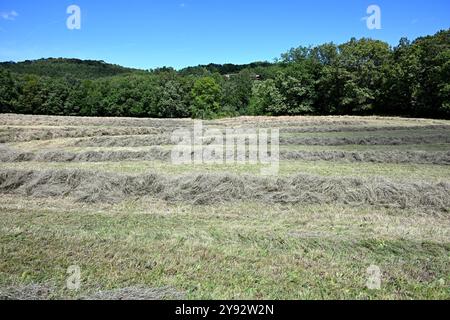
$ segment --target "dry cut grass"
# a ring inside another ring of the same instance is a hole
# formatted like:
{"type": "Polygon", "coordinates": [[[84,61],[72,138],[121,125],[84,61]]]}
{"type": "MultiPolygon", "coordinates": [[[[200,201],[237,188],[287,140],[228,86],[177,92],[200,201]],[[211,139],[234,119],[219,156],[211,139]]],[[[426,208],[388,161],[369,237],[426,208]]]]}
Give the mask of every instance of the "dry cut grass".
{"type": "Polygon", "coordinates": [[[281,135],[280,174],[275,177],[260,176],[261,165],[176,165],[170,162],[171,133],[174,129],[193,126],[193,119],[173,119],[94,118],[0,115],[0,299],[443,299],[450,299],[450,139],[450,121],[368,117],[244,117],[203,122],[204,128],[279,128],[281,135]],[[68,267],[76,265],[81,269],[81,288],[70,291],[66,285],[68,267]],[[381,271],[381,289],[367,289],[367,267],[377,265],[381,271]]]}

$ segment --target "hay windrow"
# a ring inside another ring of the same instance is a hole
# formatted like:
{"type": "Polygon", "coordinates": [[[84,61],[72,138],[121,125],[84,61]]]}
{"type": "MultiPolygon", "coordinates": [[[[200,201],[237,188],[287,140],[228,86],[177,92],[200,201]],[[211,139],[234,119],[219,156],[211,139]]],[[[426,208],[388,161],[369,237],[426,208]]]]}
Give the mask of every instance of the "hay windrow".
{"type": "Polygon", "coordinates": [[[75,170],[20,171],[16,170],[1,170],[0,175],[0,192],[17,194],[35,197],[74,197],[78,202],[89,203],[102,202],[115,203],[130,197],[152,196],[171,202],[181,202],[195,204],[213,204],[240,201],[259,201],[264,203],[297,204],[345,204],[353,206],[370,205],[400,208],[425,208],[447,212],[450,206],[450,183],[406,182],[395,182],[382,178],[365,179],[357,178],[331,178],[301,174],[285,178],[246,176],[240,176],[229,174],[190,174],[172,177],[152,173],[138,176],[75,170]]]}
{"type": "MultiPolygon", "coordinates": [[[[150,127],[159,128],[192,126],[194,120],[188,119],[165,119],[143,118],[117,117],[101,117],[53,116],[33,115],[11,114],[0,114],[0,126],[7,126],[23,125],[36,126],[104,126],[127,127],[150,127]]],[[[362,125],[367,125],[371,123],[364,118],[356,117],[329,117],[325,116],[311,117],[304,117],[300,116],[290,117],[245,117],[241,117],[209,121],[204,121],[204,124],[218,126],[234,126],[249,125],[253,127],[265,126],[269,123],[272,126],[295,126],[293,127],[339,125],[343,126],[362,125]]],[[[423,121],[420,119],[407,119],[411,122],[418,122],[423,121]]],[[[376,116],[366,119],[377,120],[376,116]]],[[[382,120],[389,120],[388,117],[382,120]]]]}
{"type": "Polygon", "coordinates": [[[186,299],[185,293],[176,290],[170,287],[155,288],[151,288],[140,286],[133,286],[135,287],[130,287],[113,290],[104,291],[100,291],[96,293],[81,299],[86,300],[103,300],[101,301],[110,300],[147,300],[182,300],[186,299]]]}
{"type": "Polygon", "coordinates": [[[247,127],[249,126],[259,128],[267,127],[268,123],[272,127],[306,127],[329,126],[362,126],[371,124],[366,118],[344,117],[338,117],[316,116],[318,117],[310,116],[291,116],[269,117],[262,116],[254,117],[249,117],[244,116],[236,118],[208,121],[207,124],[211,125],[242,126],[247,127]]]}
{"type": "Polygon", "coordinates": [[[4,288],[0,288],[0,300],[48,300],[54,290],[52,286],[41,284],[27,284],[29,285],[12,286],[4,288]]]}
{"type": "MultiPolygon", "coordinates": [[[[77,299],[83,300],[102,300],[100,301],[110,300],[182,300],[186,299],[186,294],[171,287],[152,288],[140,285],[116,289],[114,290],[106,290],[98,291],[86,296],[82,296],[77,299]]],[[[32,284],[4,287],[5,288],[0,287],[0,301],[3,300],[38,300],[61,299],[72,299],[74,298],[61,296],[61,294],[54,285],[33,283],[32,284]]]]}
{"type": "Polygon", "coordinates": [[[383,163],[406,164],[425,164],[450,165],[450,152],[437,152],[415,151],[369,151],[365,152],[335,151],[280,151],[280,159],[285,160],[321,161],[339,161],[350,162],[383,163]]]}
{"type": "Polygon", "coordinates": [[[107,162],[132,160],[163,161],[170,161],[170,150],[166,150],[161,148],[152,148],[148,151],[89,151],[77,153],[57,150],[42,151],[34,153],[32,152],[24,152],[4,146],[0,146],[0,162],[7,162],[11,163],[16,162],[28,162],[32,161],[39,162],[107,162]]]}
{"type": "Polygon", "coordinates": [[[173,143],[170,135],[145,135],[143,136],[131,136],[109,137],[95,137],[84,139],[80,139],[73,142],[68,146],[75,147],[138,147],[149,146],[168,145],[172,145],[173,143]]]}
{"type": "Polygon", "coordinates": [[[386,137],[332,137],[328,138],[318,137],[280,137],[280,145],[306,145],[329,146],[352,145],[394,145],[417,144],[449,143],[450,143],[450,135],[446,134],[437,134],[439,135],[419,136],[386,137]]]}
{"type": "MultiPolygon", "coordinates": [[[[171,132],[179,127],[169,125],[166,127],[94,127],[70,126],[66,127],[60,126],[38,128],[40,127],[6,126],[0,132],[0,143],[24,142],[33,141],[40,141],[65,138],[111,137],[123,136],[152,135],[170,135],[171,132]]],[[[365,132],[388,131],[409,131],[414,132],[418,130],[433,130],[450,131],[450,126],[442,125],[414,126],[319,126],[287,127],[283,124],[280,124],[280,133],[328,133],[351,132],[365,132]]]]}
{"type": "MultiPolygon", "coordinates": [[[[384,137],[294,137],[280,137],[280,145],[303,145],[326,146],[357,145],[394,145],[417,144],[450,143],[450,135],[444,134],[436,134],[438,135],[418,136],[384,137]]],[[[140,136],[96,137],[81,139],[75,141],[68,145],[71,147],[139,147],[163,145],[173,145],[174,143],[171,139],[170,135],[144,135],[140,136]]]]}
{"type": "Polygon", "coordinates": [[[172,127],[187,126],[192,123],[192,119],[165,119],[143,118],[106,117],[98,117],[56,116],[32,115],[10,114],[0,114],[0,126],[21,126],[25,125],[32,126],[101,126],[128,127],[144,127],[163,128],[172,127]]]}
{"type": "Polygon", "coordinates": [[[127,128],[123,127],[109,128],[96,128],[70,127],[38,128],[14,127],[5,127],[1,133],[0,131],[0,143],[21,142],[48,140],[63,138],[81,138],[85,137],[108,136],[144,135],[161,134],[170,129],[141,127],[135,127],[127,128]]]}
{"type": "MultiPolygon", "coordinates": [[[[103,151],[71,152],[56,150],[43,151],[34,153],[32,152],[24,152],[6,147],[0,147],[0,163],[31,162],[104,162],[135,161],[165,161],[167,162],[171,160],[171,151],[163,148],[155,147],[151,148],[147,151],[103,151]]],[[[362,162],[371,163],[422,164],[450,165],[450,152],[403,151],[371,151],[361,152],[339,151],[280,151],[280,160],[324,161],[362,162]]]]}
{"type": "Polygon", "coordinates": [[[353,125],[349,126],[330,126],[308,127],[285,127],[280,130],[281,133],[313,133],[352,132],[366,132],[389,131],[409,131],[414,132],[418,130],[445,130],[450,132],[450,126],[446,125],[434,125],[412,126],[358,126],[353,125]]]}

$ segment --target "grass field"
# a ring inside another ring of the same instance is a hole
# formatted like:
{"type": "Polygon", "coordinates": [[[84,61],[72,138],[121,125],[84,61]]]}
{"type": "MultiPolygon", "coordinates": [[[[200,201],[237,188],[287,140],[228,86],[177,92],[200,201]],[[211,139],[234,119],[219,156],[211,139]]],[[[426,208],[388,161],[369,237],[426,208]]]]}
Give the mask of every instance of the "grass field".
{"type": "Polygon", "coordinates": [[[193,126],[192,120],[175,119],[78,118],[12,115],[0,115],[0,298],[81,299],[344,299],[450,299],[450,121],[371,117],[248,117],[203,122],[206,128],[280,128],[280,169],[278,177],[260,176],[261,165],[175,165],[170,160],[171,134],[176,128],[193,126]],[[79,266],[81,285],[78,290],[67,289],[68,266],[79,266]],[[377,266],[381,272],[380,289],[369,289],[366,284],[370,276],[367,271],[370,266],[377,266]]]}

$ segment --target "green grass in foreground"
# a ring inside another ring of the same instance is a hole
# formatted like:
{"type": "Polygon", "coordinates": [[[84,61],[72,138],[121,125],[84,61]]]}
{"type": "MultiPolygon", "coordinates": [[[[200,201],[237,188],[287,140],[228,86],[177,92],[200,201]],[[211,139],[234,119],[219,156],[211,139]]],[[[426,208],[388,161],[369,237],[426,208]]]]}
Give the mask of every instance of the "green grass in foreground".
{"type": "Polygon", "coordinates": [[[112,289],[135,285],[154,287],[170,286],[187,293],[188,299],[412,299],[449,299],[450,223],[446,217],[432,216],[415,212],[368,208],[354,208],[335,206],[270,206],[253,203],[207,206],[168,205],[163,202],[144,199],[138,202],[130,201],[114,206],[81,206],[66,200],[32,200],[18,197],[2,196],[0,203],[0,242],[2,253],[0,260],[0,287],[32,283],[51,283],[57,288],[54,297],[73,297],[85,295],[100,289],[112,289]],[[82,290],[76,293],[64,289],[67,268],[70,264],[81,266],[82,290]],[[382,270],[382,290],[366,289],[367,268],[374,263],[382,270]]]}
{"type": "MultiPolygon", "coordinates": [[[[317,161],[280,161],[280,169],[279,174],[283,176],[297,174],[308,174],[326,176],[350,176],[365,177],[382,176],[390,179],[399,180],[450,181],[450,166],[440,165],[402,164],[349,163],[341,162],[317,161]]],[[[226,172],[238,174],[260,174],[261,165],[253,165],[249,164],[237,165],[176,165],[171,163],[158,161],[124,161],[120,162],[102,162],[98,163],[82,162],[57,163],[39,162],[5,163],[0,163],[0,169],[42,170],[51,169],[77,169],[96,170],[119,173],[134,174],[142,174],[148,172],[154,172],[173,175],[188,173],[199,173],[226,172]]]]}

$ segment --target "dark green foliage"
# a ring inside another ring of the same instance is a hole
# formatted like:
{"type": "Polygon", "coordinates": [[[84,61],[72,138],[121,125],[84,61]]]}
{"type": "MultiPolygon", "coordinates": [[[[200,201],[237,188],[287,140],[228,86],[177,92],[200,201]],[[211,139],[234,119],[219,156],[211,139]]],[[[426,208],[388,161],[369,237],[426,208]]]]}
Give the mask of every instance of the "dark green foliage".
{"type": "Polygon", "coordinates": [[[229,64],[222,64],[224,65],[216,64],[201,65],[194,67],[188,67],[180,70],[180,75],[205,75],[205,73],[217,73],[223,75],[237,74],[246,69],[265,68],[271,65],[269,62],[256,62],[248,64],[241,65],[229,64]]]}
{"type": "Polygon", "coordinates": [[[0,112],[10,112],[14,110],[17,103],[18,95],[17,86],[10,72],[9,71],[0,69],[0,112]]]}
{"type": "Polygon", "coordinates": [[[244,115],[248,113],[248,108],[251,96],[252,86],[253,86],[254,78],[252,72],[246,69],[234,76],[223,82],[222,86],[223,90],[223,98],[222,105],[224,110],[226,114],[230,116],[237,115],[244,115]]]}
{"type": "Polygon", "coordinates": [[[160,98],[157,107],[158,117],[169,118],[177,118],[186,117],[190,115],[188,111],[187,103],[184,100],[185,93],[180,83],[173,80],[168,80],[162,88],[161,99],[160,98]]]}
{"type": "Polygon", "coordinates": [[[260,62],[244,65],[212,64],[186,68],[179,71],[166,67],[147,71],[125,68],[100,61],[84,61],[76,59],[45,59],[16,63],[8,62],[0,63],[0,112],[10,112],[32,114],[177,118],[181,117],[210,118],[243,115],[302,115],[306,114],[329,115],[388,115],[439,118],[450,118],[450,29],[431,36],[419,38],[412,42],[403,38],[394,49],[382,41],[367,39],[353,39],[341,45],[330,43],[314,47],[298,47],[290,50],[274,63],[260,62]]]}
{"type": "Polygon", "coordinates": [[[24,74],[33,74],[38,76],[59,77],[65,77],[70,74],[74,77],[81,79],[93,79],[102,77],[113,76],[131,72],[136,72],[139,70],[130,69],[115,65],[108,64],[103,61],[82,60],[76,59],[51,58],[47,59],[42,59],[31,61],[28,60],[20,63],[8,62],[0,63],[0,67],[1,67],[15,73],[24,74]]]}
{"type": "Polygon", "coordinates": [[[191,114],[193,118],[197,118],[206,119],[213,118],[218,115],[220,111],[221,91],[220,87],[214,78],[210,77],[205,77],[199,79],[195,82],[191,92],[192,97],[192,101],[191,114]]]}

